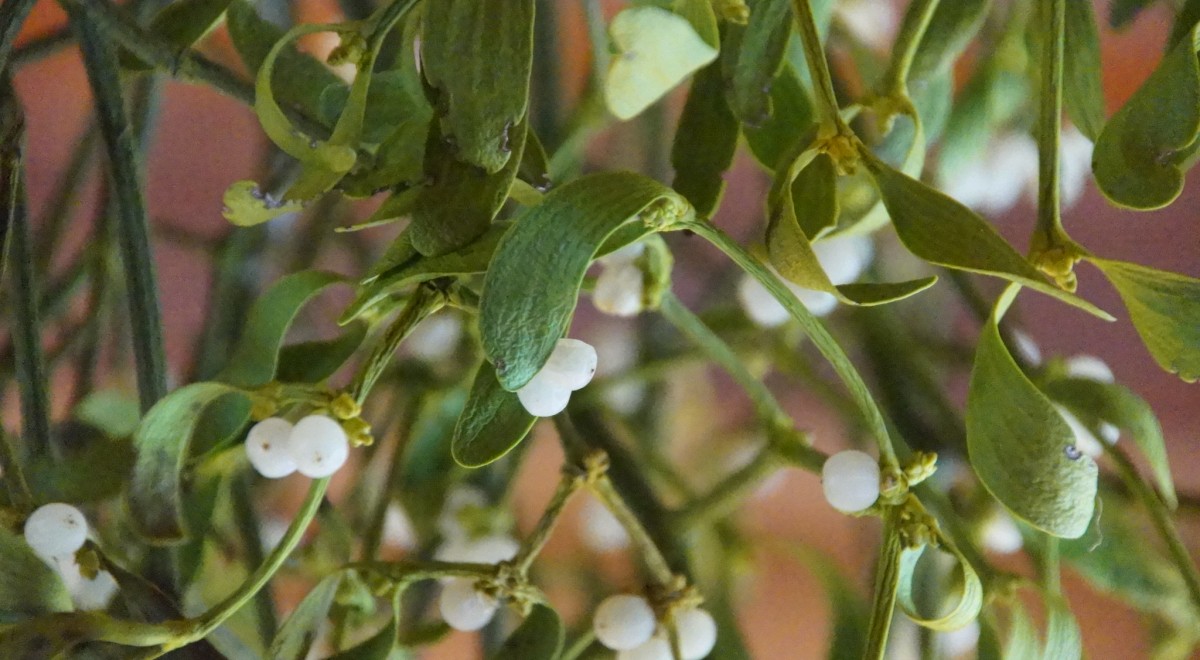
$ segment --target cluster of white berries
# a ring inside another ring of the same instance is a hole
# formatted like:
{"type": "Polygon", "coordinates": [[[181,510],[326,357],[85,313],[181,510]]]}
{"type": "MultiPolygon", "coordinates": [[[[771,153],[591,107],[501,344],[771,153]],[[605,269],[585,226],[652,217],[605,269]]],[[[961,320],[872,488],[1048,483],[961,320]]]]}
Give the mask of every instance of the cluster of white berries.
{"type": "MultiPolygon", "coordinates": [[[[870,262],[875,252],[870,237],[860,235],[830,238],[813,244],[813,251],[829,279],[835,285],[850,283],[857,279],[870,262]]],[[[788,321],[789,314],[770,292],[748,273],[739,281],[738,298],[745,312],[753,322],[762,327],[776,327],[788,321]]],[[[817,316],[825,316],[832,312],[838,304],[838,299],[830,293],[805,289],[784,279],[785,285],[811,313],[817,316]]]]}
{"type": "MultiPolygon", "coordinates": [[[[458,486],[450,492],[437,523],[438,529],[444,540],[433,556],[436,561],[493,564],[513,558],[519,550],[519,543],[508,534],[496,533],[473,536],[461,520],[470,508],[479,509],[487,506],[486,496],[472,486],[458,486]]],[[[476,580],[469,578],[447,578],[442,580],[442,590],[439,600],[439,609],[445,622],[453,628],[462,631],[475,631],[487,625],[499,609],[499,601],[493,596],[478,589],[476,580]]]]}
{"type": "Polygon", "coordinates": [[[75,554],[83,547],[88,535],[88,525],[84,514],[73,506],[63,503],[50,503],[42,506],[32,512],[25,522],[24,535],[26,541],[35,554],[58,572],[69,592],[76,608],[82,610],[105,609],[118,589],[116,581],[108,571],[100,570],[91,578],[84,576],[75,558],[75,554]]]}
{"type": "Polygon", "coordinates": [[[854,513],[867,509],[875,503],[880,494],[880,469],[877,460],[868,454],[855,450],[845,450],[829,457],[822,466],[822,486],[825,497],[832,507],[844,513],[854,513]]]}
{"type": "MultiPolygon", "coordinates": [[[[618,652],[617,660],[669,660],[673,657],[667,631],[657,620],[654,610],[644,597],[630,594],[618,594],[605,599],[596,610],[593,619],[593,629],[597,639],[605,646],[618,652]]],[[[707,611],[697,607],[677,612],[674,618],[675,628],[679,638],[683,660],[698,660],[707,656],[715,645],[718,630],[715,621],[707,611]]]]}
{"type": "Polygon", "coordinates": [[[529,414],[539,417],[548,417],[558,414],[566,408],[572,392],[580,389],[588,384],[595,373],[597,365],[597,353],[591,345],[576,339],[559,339],[547,362],[528,383],[517,391],[518,398],[529,414]]]}
{"type": "Polygon", "coordinates": [[[250,430],[245,443],[246,454],[251,464],[263,476],[271,479],[284,477],[298,471],[309,478],[322,478],[330,476],[345,463],[349,455],[349,442],[347,434],[340,423],[326,415],[308,415],[293,425],[284,419],[276,417],[267,418],[254,425],[250,430]]]}
{"type": "Polygon", "coordinates": [[[644,306],[645,276],[638,262],[645,251],[645,245],[639,242],[628,245],[597,260],[602,269],[596,281],[592,295],[592,301],[597,310],[610,315],[622,317],[631,317],[641,312],[644,306]]]}

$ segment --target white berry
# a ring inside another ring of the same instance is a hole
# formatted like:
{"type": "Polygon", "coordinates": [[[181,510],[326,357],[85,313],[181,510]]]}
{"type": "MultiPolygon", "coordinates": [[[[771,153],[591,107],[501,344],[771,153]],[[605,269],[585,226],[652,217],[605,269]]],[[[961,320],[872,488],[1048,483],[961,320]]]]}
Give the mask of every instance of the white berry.
{"type": "Polygon", "coordinates": [[[443,539],[466,539],[469,535],[462,523],[461,514],[465,509],[481,509],[487,506],[487,498],[484,492],[475,486],[460,483],[452,487],[447,494],[441,511],[437,520],[437,528],[443,539]]]}
{"type": "Polygon", "coordinates": [[[258,473],[267,478],[280,478],[295,472],[297,467],[289,446],[293,425],[282,418],[272,417],[258,422],[250,429],[245,442],[246,455],[252,465],[258,473]]]}
{"type": "Polygon", "coordinates": [[[632,317],[642,311],[644,290],[644,273],[634,262],[605,266],[597,279],[592,294],[592,301],[596,309],[606,314],[621,317],[632,317]]]}
{"type": "Polygon", "coordinates": [[[878,463],[872,456],[858,450],[846,450],[833,455],[822,466],[822,484],[824,495],[832,507],[845,513],[860,512],[874,504],[880,493],[880,471],[878,463]]]}
{"type": "Polygon", "coordinates": [[[961,628],[944,632],[938,634],[936,644],[938,648],[945,657],[952,658],[964,657],[977,647],[980,634],[980,628],[977,621],[972,621],[961,628]]]}
{"type": "Polygon", "coordinates": [[[71,555],[80,549],[86,541],[88,530],[88,525],[83,513],[73,506],[63,503],[51,503],[40,507],[30,514],[24,526],[24,535],[27,542],[39,556],[49,559],[71,555]]]}
{"type": "Polygon", "coordinates": [[[85,611],[106,609],[118,590],[119,586],[112,574],[105,570],[99,570],[93,578],[83,576],[80,567],[72,555],[56,559],[56,566],[77,610],[85,611]]]}
{"type": "Polygon", "coordinates": [[[985,521],[980,532],[981,544],[985,549],[1000,554],[1010,554],[1019,551],[1023,546],[1023,539],[1020,530],[1014,520],[1008,515],[1000,511],[996,511],[985,521]]]}
{"type": "Polygon", "coordinates": [[[706,657],[712,651],[717,639],[717,625],[711,614],[702,608],[692,608],[678,613],[675,618],[675,624],[680,643],[683,660],[699,660],[706,657]]]}
{"type": "Polygon", "coordinates": [[[605,646],[611,649],[621,651],[631,650],[647,642],[654,633],[657,625],[655,613],[644,597],[628,594],[619,594],[605,599],[598,607],[593,618],[593,628],[597,639],[605,646]]]}
{"type": "Polygon", "coordinates": [[[539,372],[524,386],[517,391],[518,399],[529,414],[538,417],[550,417],[565,410],[571,395],[571,390],[555,382],[539,372]]]}
{"type": "Polygon", "coordinates": [[[819,241],[813,244],[813,251],[819,263],[833,284],[847,284],[857,279],[866,268],[874,254],[874,247],[870,237],[863,235],[841,236],[819,241]]]}
{"type": "Polygon", "coordinates": [[[451,540],[441,545],[435,553],[435,559],[439,561],[492,564],[508,560],[515,556],[519,550],[520,546],[518,542],[510,536],[501,534],[493,534],[474,539],[459,538],[451,540]]]}
{"type": "Polygon", "coordinates": [[[593,498],[589,498],[585,503],[581,512],[581,535],[584,545],[597,552],[609,552],[624,549],[629,545],[630,539],[627,532],[620,522],[604,504],[593,498]]]}
{"type": "Polygon", "coordinates": [[[573,391],[581,389],[590,382],[596,371],[598,360],[595,348],[587,343],[577,339],[565,338],[558,340],[551,354],[539,374],[542,374],[552,382],[573,391]]]}
{"type": "Polygon", "coordinates": [[[1094,356],[1080,354],[1067,359],[1065,365],[1068,377],[1087,379],[1105,383],[1113,383],[1115,379],[1112,370],[1103,360],[1094,356]]]}
{"type": "Polygon", "coordinates": [[[445,583],[439,601],[439,607],[442,617],[449,626],[460,631],[473,631],[481,629],[489,623],[500,605],[495,598],[476,589],[474,580],[467,578],[455,578],[445,583]]]}
{"type": "Polygon", "coordinates": [[[324,415],[309,415],[297,422],[293,429],[289,444],[292,456],[300,473],[311,478],[322,478],[330,476],[340,468],[347,460],[349,453],[348,437],[341,425],[333,419],[324,415]]]}
{"type": "Polygon", "coordinates": [[[786,322],[789,318],[789,314],[786,308],[755,278],[748,274],[739,281],[737,294],[740,303],[745,313],[756,325],[766,328],[776,327],[786,322]]]}
{"type": "Polygon", "coordinates": [[[645,642],[633,649],[620,651],[617,655],[617,660],[673,660],[673,656],[669,641],[661,634],[656,634],[645,642]]]}

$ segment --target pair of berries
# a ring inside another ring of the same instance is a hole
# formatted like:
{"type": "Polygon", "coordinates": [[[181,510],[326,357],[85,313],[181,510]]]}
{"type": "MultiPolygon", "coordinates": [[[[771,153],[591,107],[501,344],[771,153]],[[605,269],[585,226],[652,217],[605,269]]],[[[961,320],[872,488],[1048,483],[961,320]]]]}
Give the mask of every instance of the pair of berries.
{"type": "MultiPolygon", "coordinates": [[[[618,594],[605,599],[598,607],[593,617],[593,627],[597,640],[610,649],[618,651],[618,660],[671,660],[673,656],[666,629],[660,625],[653,609],[644,597],[631,594],[618,594]]],[[[684,660],[698,660],[707,656],[716,644],[717,628],[714,618],[705,610],[699,607],[682,610],[674,615],[674,625],[679,638],[681,655],[684,660]]]]}
{"type": "Polygon", "coordinates": [[[273,417],[262,420],[252,427],[245,442],[246,454],[253,467],[263,476],[269,478],[281,478],[297,471],[311,478],[323,478],[332,475],[346,462],[349,454],[349,440],[346,432],[340,423],[326,415],[308,415],[294,425],[281,418],[273,417]]]}
{"type": "Polygon", "coordinates": [[[597,353],[591,345],[579,340],[567,338],[558,341],[546,363],[527,384],[517,391],[518,398],[529,414],[538,417],[548,417],[558,414],[566,408],[572,392],[580,389],[590,382],[597,368],[597,353]]]}

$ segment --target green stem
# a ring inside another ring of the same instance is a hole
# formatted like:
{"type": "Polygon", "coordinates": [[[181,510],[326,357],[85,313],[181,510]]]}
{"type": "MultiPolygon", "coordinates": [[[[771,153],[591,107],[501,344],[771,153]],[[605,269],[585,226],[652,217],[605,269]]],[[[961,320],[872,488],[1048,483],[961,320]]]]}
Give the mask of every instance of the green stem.
{"type": "Polygon", "coordinates": [[[329,482],[328,478],[313,481],[299,511],[281,540],[255,572],[232,594],[193,621],[187,635],[167,645],[164,650],[170,650],[204,638],[253,597],[267,584],[299,543],[308,526],[319,509],[329,482]]]}
{"type": "Polygon", "coordinates": [[[562,652],[557,660],[575,660],[584,655],[585,652],[594,645],[596,639],[594,631],[590,625],[562,652]]]}
{"type": "MultiPolygon", "coordinates": [[[[250,486],[250,474],[245,473],[233,477],[230,490],[233,517],[244,549],[244,559],[246,566],[250,567],[262,565],[265,560],[260,534],[258,517],[255,512],[250,486]]],[[[253,610],[257,632],[260,640],[268,647],[275,634],[278,624],[271,588],[268,583],[254,596],[253,610]]]]}
{"type": "Polygon", "coordinates": [[[892,619],[896,604],[900,573],[900,557],[903,550],[899,527],[902,506],[888,507],[885,517],[884,543],[881,549],[876,568],[875,595],[863,658],[867,660],[882,660],[885,654],[892,619]]]}
{"type": "Polygon", "coordinates": [[[908,98],[907,82],[909,74],[923,38],[938,4],[938,0],[914,0],[909,6],[893,49],[893,56],[889,68],[881,80],[880,91],[893,98],[908,98]]]}
{"type": "Polygon", "coordinates": [[[510,561],[522,575],[526,575],[534,561],[545,545],[570,498],[585,482],[577,470],[566,467],[556,490],[534,529],[522,544],[519,553],[510,561]]]}
{"type": "Polygon", "coordinates": [[[22,513],[32,511],[34,504],[34,500],[23,473],[21,464],[7,434],[0,425],[0,467],[3,471],[3,481],[13,507],[22,513]]]}
{"type": "Polygon", "coordinates": [[[111,168],[111,181],[117,218],[117,237],[125,269],[140,403],[144,413],[167,393],[166,365],[161,314],[153,254],[149,241],[148,220],[143,196],[133,127],[126,116],[121,90],[119,67],[115,52],[103,38],[96,26],[83,11],[73,10],[70,14],[72,25],[77,35],[96,105],[100,128],[105,140],[111,168]]]}
{"type": "Polygon", "coordinates": [[[825,127],[836,128],[838,134],[846,134],[850,132],[840,117],[839,107],[823,47],[820,38],[810,0],[793,0],[793,7],[806,60],[817,98],[815,110],[819,124],[825,127]]]}
{"type": "Polygon", "coordinates": [[[1041,31],[1043,35],[1041,70],[1040,104],[1037,135],[1039,164],[1037,225],[1031,247],[1036,252],[1062,247],[1068,239],[1062,227],[1060,205],[1059,163],[1061,120],[1063,103],[1062,92],[1063,54],[1065,35],[1065,0],[1040,0],[1039,7],[1046,22],[1041,31]]]}
{"type": "Polygon", "coordinates": [[[672,526],[680,534],[705,524],[712,520],[726,516],[743,501],[748,493],[760,484],[762,480],[779,468],[779,460],[769,447],[763,447],[751,462],[729,474],[703,495],[690,501],[672,514],[672,526]]]}
{"type": "Polygon", "coordinates": [[[78,140],[66,169],[57,182],[48,207],[40,218],[40,228],[36,236],[37,251],[35,264],[39,273],[48,273],[54,257],[58,255],[61,241],[69,232],[65,230],[65,226],[77,204],[77,199],[83,187],[84,177],[88,174],[99,136],[95,123],[90,123],[78,140]]]}
{"type": "Polygon", "coordinates": [[[874,436],[885,468],[899,469],[899,462],[883,416],[861,376],[854,368],[845,352],[824,327],[774,274],[730,237],[710,222],[703,220],[698,220],[685,226],[714,245],[728,256],[740,267],[761,283],[779,302],[799,324],[818,350],[827,360],[844,383],[874,436]]]}
{"type": "Polygon", "coordinates": [[[384,334],[377,342],[374,350],[358,373],[349,389],[351,394],[359,404],[363,403],[376,382],[383,373],[401,343],[422,320],[445,305],[445,296],[434,290],[431,286],[424,285],[417,288],[397,319],[390,325],[384,334]]]}
{"type": "Polygon", "coordinates": [[[14,305],[11,320],[16,372],[19,392],[24,444],[32,457],[47,457],[50,451],[50,405],[47,384],[48,378],[41,338],[41,324],[37,302],[37,290],[23,179],[22,143],[24,139],[24,119],[8,86],[0,113],[0,210],[3,216],[0,220],[0,275],[5,269],[9,260],[14,264],[12,281],[14,305]]]}
{"type": "Polygon", "coordinates": [[[59,52],[74,43],[74,37],[69,28],[64,27],[39,37],[27,40],[22,46],[13,49],[9,58],[8,63],[11,69],[15,70],[23,66],[59,52]]]}
{"type": "Polygon", "coordinates": [[[1200,611],[1200,575],[1170,515],[1169,509],[1154,490],[1144,482],[1138,474],[1136,468],[1124,452],[1114,447],[1107,447],[1106,454],[1112,458],[1125,485],[1141,502],[1150,515],[1152,523],[1164,542],[1184,581],[1194,606],[1200,611]]]}
{"type": "Polygon", "coordinates": [[[395,446],[390,457],[388,470],[378,498],[370,514],[369,523],[362,541],[362,557],[367,560],[375,559],[381,544],[388,509],[401,486],[401,477],[404,467],[403,456],[413,429],[423,405],[424,397],[419,393],[410,395],[398,390],[392,407],[402,407],[398,431],[396,435],[395,446]],[[398,400],[407,400],[402,405],[398,400]]]}
{"type": "Polygon", "coordinates": [[[667,291],[662,296],[659,311],[676,329],[688,337],[705,355],[708,359],[717,364],[729,374],[748,395],[758,415],[768,429],[784,428],[789,429],[794,428],[794,422],[763,383],[747,371],[742,362],[729,346],[693,313],[687,309],[673,292],[667,291]]]}

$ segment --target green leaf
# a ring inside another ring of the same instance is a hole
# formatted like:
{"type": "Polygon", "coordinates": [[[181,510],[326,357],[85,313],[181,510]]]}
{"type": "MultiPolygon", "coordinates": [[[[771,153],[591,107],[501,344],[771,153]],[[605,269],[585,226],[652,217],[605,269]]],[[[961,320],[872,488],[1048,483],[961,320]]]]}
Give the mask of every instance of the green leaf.
{"type": "Polygon", "coordinates": [[[1120,497],[1105,493],[1102,499],[1103,514],[1097,521],[1097,540],[1087,537],[1060,543],[1062,558],[1097,590],[1108,593],[1140,610],[1151,612],[1188,611],[1186,587],[1178,571],[1154,546],[1150,538],[1135,520],[1129,507],[1120,497]]]}
{"type": "Polygon", "coordinates": [[[366,323],[355,323],[334,339],[295,343],[283,346],[279,351],[278,364],[274,378],[281,382],[317,383],[329,378],[349,360],[358,349],[366,335],[367,327],[366,323]]]}
{"type": "Polygon", "coordinates": [[[1185,169],[1178,156],[1194,143],[1200,130],[1200,65],[1196,54],[1200,31],[1199,25],[1166,55],[1152,74],[1107,123],[1096,142],[1093,159],[1093,169],[1098,186],[1109,200],[1121,206],[1142,210],[1156,209],[1171,204],[1183,189],[1185,169]]]}
{"type": "Polygon", "coordinates": [[[739,134],[739,125],[727,105],[723,94],[719,64],[713,63],[701,70],[695,77],[678,125],[671,153],[671,162],[676,172],[672,187],[686,197],[701,217],[711,217],[716,212],[725,188],[724,173],[730,166],[736,150],[739,134]]]}
{"type": "Polygon", "coordinates": [[[310,300],[331,286],[346,281],[339,275],[321,271],[302,271],[281,278],[255,302],[248,315],[244,329],[226,367],[220,373],[217,379],[239,387],[248,388],[261,386],[274,379],[284,338],[300,309],[310,300]]]}
{"type": "Polygon", "coordinates": [[[130,515],[134,528],[150,542],[171,543],[181,541],[188,536],[183,517],[182,502],[182,473],[184,462],[189,452],[189,443],[203,413],[213,402],[230,395],[245,396],[238,388],[219,382],[202,382],[185,386],[171,393],[153,406],[139,424],[134,436],[134,444],[137,454],[127,495],[130,515]]]}
{"type": "Polygon", "coordinates": [[[1144,344],[1161,367],[1189,383],[1200,377],[1200,280],[1179,274],[1158,270],[1132,263],[1089,257],[1089,261],[1103,272],[1119,293],[1144,344]]]}
{"type": "Polygon", "coordinates": [[[1098,31],[1093,5],[1087,2],[1065,2],[1065,36],[1063,70],[1063,93],[1065,106],[1072,120],[1082,133],[1094,142],[1100,137],[1104,122],[1104,100],[1101,79],[1101,63],[1098,31]]]}
{"type": "MultiPolygon", "coordinates": [[[[146,29],[181,52],[203,38],[218,25],[227,8],[231,4],[231,0],[178,0],[162,7],[151,20],[146,29]]],[[[122,67],[129,70],[142,71],[153,69],[152,64],[141,61],[129,51],[123,50],[119,53],[122,67]]]]}
{"type": "MultiPolygon", "coordinates": [[[[51,456],[30,456],[24,467],[25,479],[38,500],[72,502],[77,504],[102,501],[120,494],[128,479],[136,456],[128,434],[123,436],[110,435],[100,428],[85,422],[68,421],[57,425],[52,429],[52,439],[59,449],[51,456]]],[[[140,413],[137,403],[133,400],[131,414],[125,421],[135,425],[140,413]]]]}
{"type": "Polygon", "coordinates": [[[1064,597],[1058,594],[1043,592],[1042,596],[1047,609],[1047,622],[1046,639],[1043,648],[1042,657],[1046,660],[1079,660],[1083,655],[1081,634],[1077,623],[1064,597]]]}
{"type": "Polygon", "coordinates": [[[939,601],[951,603],[935,614],[923,616],[914,596],[914,580],[918,563],[929,547],[925,545],[902,550],[900,558],[897,604],[909,618],[919,625],[936,631],[949,631],[961,628],[977,618],[984,602],[984,591],[979,578],[973,567],[952,544],[946,543],[939,550],[948,551],[956,561],[956,568],[951,586],[946,594],[939,594],[939,601]]]}
{"type": "Polygon", "coordinates": [[[300,212],[306,205],[304,200],[281,200],[262,192],[257,182],[250,180],[243,180],[232,183],[223,196],[222,216],[234,225],[248,227],[266,222],[286,214],[300,212]]]}
{"type": "MultiPolygon", "coordinates": [[[[290,107],[298,107],[311,117],[320,117],[320,99],[323,91],[332,86],[345,86],[344,82],[323,64],[309,55],[298,52],[294,47],[288,46],[277,55],[275,62],[275,82],[273,88],[277,101],[290,107]]],[[[285,32],[259,16],[248,0],[235,0],[229,4],[227,12],[227,27],[234,45],[250,73],[257,74],[272,47],[284,37],[285,32]]]]}
{"type": "Polygon", "coordinates": [[[1004,655],[1005,660],[1027,660],[1040,657],[1041,651],[1037,631],[1021,603],[1014,600],[1011,609],[1011,619],[1009,633],[1005,644],[1004,655]]]}
{"type": "Polygon", "coordinates": [[[396,660],[408,657],[397,645],[397,629],[395,620],[391,620],[380,631],[361,643],[355,646],[330,656],[329,660],[396,660]]]}
{"type": "Polygon", "coordinates": [[[983,24],[991,5],[991,0],[956,0],[948,2],[939,2],[919,45],[909,72],[910,80],[917,81],[943,74],[951,69],[954,62],[973,39],[983,24]]]}
{"type": "MultiPolygon", "coordinates": [[[[466,246],[452,253],[433,257],[416,256],[398,264],[380,276],[361,285],[355,298],[347,307],[339,321],[344,324],[356,318],[386,298],[401,291],[410,285],[441,277],[454,277],[482,273],[486,271],[500,241],[511,227],[511,223],[498,223],[491,226],[485,234],[466,246]]],[[[397,241],[408,235],[406,231],[397,241]]]]}
{"type": "Polygon", "coordinates": [[[720,64],[726,84],[726,99],[730,108],[739,121],[750,126],[760,126],[772,116],[773,83],[781,68],[789,37],[792,33],[793,17],[790,0],[749,0],[750,16],[745,26],[728,25],[720,64]]]}
{"type": "Polygon", "coordinates": [[[744,134],[752,153],[762,166],[772,170],[783,165],[782,161],[784,157],[802,147],[800,141],[809,133],[813,118],[812,102],[791,66],[785,64],[779,72],[770,88],[771,104],[773,111],[770,117],[756,126],[744,126],[744,134]]]}
{"type": "Polygon", "coordinates": [[[293,660],[306,657],[319,632],[320,624],[324,621],[331,606],[342,578],[342,572],[338,571],[322,579],[305,597],[282,625],[271,645],[268,655],[275,660],[293,660]]]}
{"type": "Polygon", "coordinates": [[[508,129],[510,143],[507,148],[514,155],[501,170],[489,174],[455,157],[454,148],[434,130],[430,131],[425,157],[425,173],[429,184],[421,189],[412,212],[413,219],[407,231],[413,246],[418,252],[427,256],[442,255],[464,247],[485,233],[507,198],[521,161],[527,130],[526,123],[522,122],[508,129]]]}
{"type": "Polygon", "coordinates": [[[671,11],[687,20],[697,34],[710,46],[715,49],[720,49],[721,40],[716,13],[711,0],[647,0],[637,4],[660,6],[671,11]]]}
{"type": "MultiPolygon", "coordinates": [[[[421,83],[414,72],[401,69],[395,69],[375,73],[372,77],[366,100],[361,137],[361,142],[369,144],[381,144],[396,133],[401,125],[408,122],[423,122],[427,125],[432,116],[432,110],[422,91],[421,83]]],[[[349,100],[350,90],[344,85],[331,85],[323,91],[320,98],[323,119],[333,125],[343,112],[349,100]]]]}
{"type": "Polygon", "coordinates": [[[481,339],[487,357],[495,366],[503,388],[513,391],[525,385],[544,364],[556,343],[568,329],[585,273],[599,247],[626,222],[642,220],[644,234],[691,218],[695,212],[679,194],[644,176],[626,172],[612,172],[584,176],[551,191],[540,205],[525,210],[515,219],[515,226],[502,238],[484,281],[480,310],[481,339]]]}
{"type": "Polygon", "coordinates": [[[137,400],[119,391],[110,389],[92,391],[78,403],[72,412],[72,416],[77,420],[102,431],[111,438],[129,438],[135,430],[140,413],[137,400]]]}
{"type": "Polygon", "coordinates": [[[612,21],[609,31],[616,50],[605,79],[604,96],[609,111],[619,119],[626,120],[634,117],[677,85],[685,78],[717,57],[718,51],[699,35],[687,18],[655,6],[638,6],[622,10],[612,21]]]}
{"type": "Polygon", "coordinates": [[[878,161],[868,164],[901,242],[917,257],[937,265],[1004,278],[1059,299],[1105,320],[1113,320],[1110,315],[1086,301],[1051,284],[1038,270],[1011,247],[986,220],[950,197],[878,161]]]}
{"type": "Polygon", "coordinates": [[[561,620],[555,611],[546,605],[535,605],[523,622],[508,638],[495,654],[491,655],[492,660],[555,660],[563,647],[564,631],[561,620]]]}
{"type": "Polygon", "coordinates": [[[830,293],[843,302],[858,305],[878,305],[909,297],[931,286],[938,280],[935,276],[894,284],[870,284],[834,285],[820,264],[807,234],[809,230],[817,231],[832,224],[837,219],[836,173],[832,158],[825,153],[803,156],[781,176],[794,176],[805,196],[799,203],[807,212],[809,227],[802,228],[795,212],[796,204],[791,197],[796,184],[788,185],[786,178],[776,183],[780,195],[777,203],[772,204],[772,215],[767,232],[767,246],[772,265],[786,278],[804,288],[830,293]],[[794,169],[809,157],[813,159],[796,174],[794,169]]]}
{"type": "Polygon", "coordinates": [[[1067,407],[1080,419],[1092,423],[1093,428],[1100,422],[1110,423],[1128,432],[1146,459],[1156,479],[1159,491],[1166,503],[1172,508],[1176,507],[1177,499],[1160,424],[1149,404],[1131,390],[1119,384],[1102,382],[1083,378],[1054,378],[1042,384],[1043,391],[1051,398],[1067,407]]]}
{"type": "Polygon", "coordinates": [[[485,360],[477,372],[471,390],[455,428],[451,445],[452,456],[457,463],[469,468],[481,467],[498,459],[512,449],[528,434],[536,419],[526,411],[515,393],[503,389],[497,379],[495,369],[485,360]]]}
{"type": "Polygon", "coordinates": [[[21,535],[11,531],[6,527],[0,526],[0,622],[8,623],[20,618],[56,612],[68,612],[73,609],[71,597],[57,572],[37,556],[21,535]]]}
{"type": "Polygon", "coordinates": [[[525,120],[529,91],[533,46],[534,0],[446,0],[425,5],[422,45],[423,72],[431,86],[440,92],[438,100],[441,132],[452,140],[461,159],[488,172],[498,172],[514,156],[519,162],[520,150],[514,154],[513,143],[518,139],[509,133],[525,120]]]}
{"type": "Polygon", "coordinates": [[[467,392],[460,387],[443,394],[428,394],[413,402],[417,409],[410,441],[404,449],[398,480],[401,504],[411,517],[418,538],[429,538],[438,533],[437,522],[448,489],[461,473],[451,454],[451,447],[446,438],[451,437],[463,410],[467,392]]]}
{"type": "Polygon", "coordinates": [[[969,459],[980,480],[996,499],[1017,516],[1049,534],[1066,538],[1077,538],[1085,532],[1092,518],[1096,494],[1098,470],[1094,460],[1075,449],[1073,433],[1051,403],[1021,371],[1000,338],[998,324],[1020,288],[1011,285],[998,301],[990,321],[983,329],[977,349],[969,387],[966,421],[969,459]]]}

